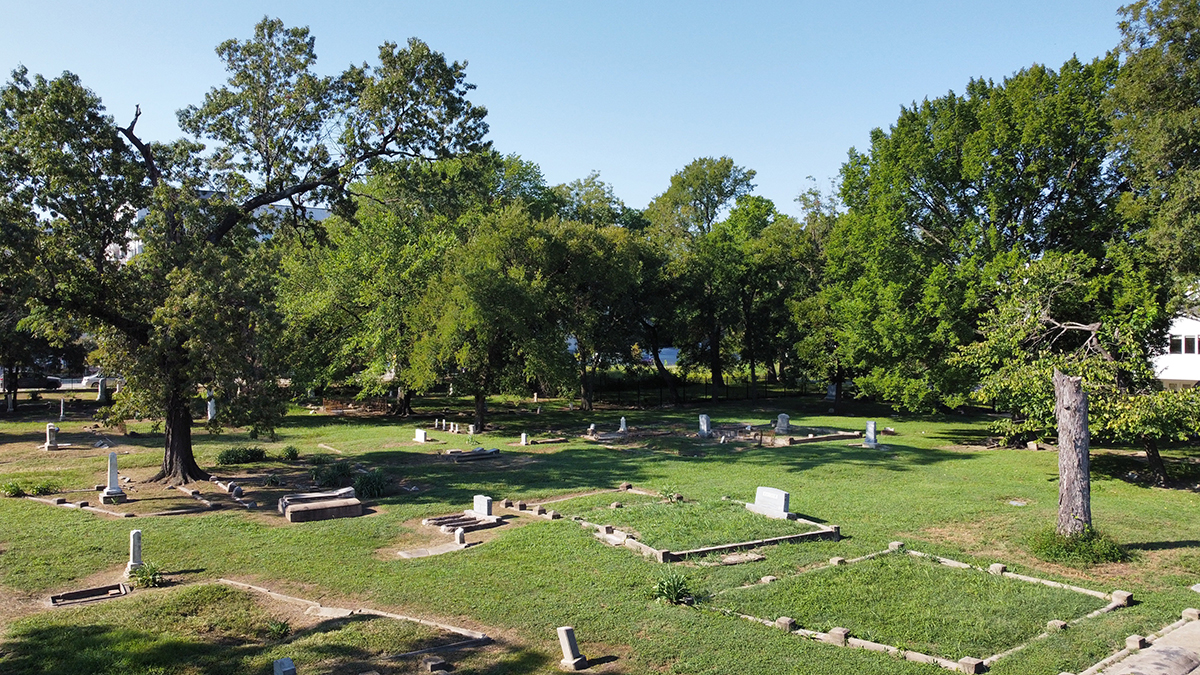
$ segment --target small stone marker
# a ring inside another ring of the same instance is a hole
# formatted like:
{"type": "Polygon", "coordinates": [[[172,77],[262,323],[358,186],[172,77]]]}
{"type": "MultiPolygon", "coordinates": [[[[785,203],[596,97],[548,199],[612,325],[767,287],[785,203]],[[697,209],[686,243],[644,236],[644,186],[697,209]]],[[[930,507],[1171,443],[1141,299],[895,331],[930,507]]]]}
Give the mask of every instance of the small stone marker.
{"type": "Polygon", "coordinates": [[[785,631],[790,632],[796,629],[796,623],[791,617],[781,616],[774,622],[776,627],[785,631]]]}
{"type": "Polygon", "coordinates": [[[589,436],[595,436],[596,432],[595,424],[593,423],[589,425],[587,432],[588,437],[589,436]]]}
{"type": "Polygon", "coordinates": [[[710,416],[706,414],[701,414],[699,417],[699,438],[708,438],[712,436],[712,429],[710,416]]]}
{"type": "Polygon", "coordinates": [[[64,421],[65,417],[65,398],[60,398],[60,407],[59,422],[64,421]]]}
{"type": "Polygon", "coordinates": [[[468,426],[468,434],[473,436],[476,432],[476,426],[473,424],[469,425],[468,426]]]}
{"type": "Polygon", "coordinates": [[[528,444],[528,440],[527,433],[522,432],[520,442],[521,447],[522,446],[527,446],[528,444]]]}
{"type": "Polygon", "coordinates": [[[1120,590],[1114,590],[1112,593],[1112,600],[1119,606],[1128,606],[1132,604],[1133,600],[1133,595],[1132,593],[1120,590]]]}
{"type": "Polygon", "coordinates": [[[1181,613],[1181,618],[1185,620],[1195,621],[1200,620],[1200,610],[1193,608],[1187,608],[1181,613]]]}
{"type": "Polygon", "coordinates": [[[960,671],[969,674],[977,674],[986,672],[986,666],[983,660],[973,657],[963,657],[958,662],[960,671]]]}
{"type": "Polygon", "coordinates": [[[1131,650],[1138,650],[1146,648],[1148,645],[1146,638],[1140,635],[1135,634],[1127,637],[1125,641],[1125,648],[1131,650]]]}
{"type": "Polygon", "coordinates": [[[482,495],[475,495],[473,499],[473,511],[476,513],[481,515],[492,516],[493,501],[491,497],[482,495]]]}
{"type": "Polygon", "coordinates": [[[526,503],[522,501],[517,501],[515,507],[518,511],[523,511],[527,509],[527,505],[526,503]]]}
{"type": "Polygon", "coordinates": [[[1007,570],[1006,564],[1001,563],[996,563],[991,565],[990,565],[988,570],[990,574],[997,575],[1003,575],[1007,570]]]}
{"type": "Polygon", "coordinates": [[[627,425],[625,417],[621,417],[620,422],[619,433],[627,433],[627,425]]]}
{"type": "MultiPolygon", "coordinates": [[[[618,486],[618,490],[623,491],[629,491],[633,487],[631,483],[627,482],[623,482],[618,486]]],[[[1200,586],[1200,584],[1197,585],[1200,586]]],[[[1192,589],[1195,590],[1197,589],[1192,589]]]]}
{"type": "Polygon", "coordinates": [[[534,507],[533,512],[536,515],[546,515],[546,508],[542,505],[539,504],[534,507]]]}
{"type": "Polygon", "coordinates": [[[790,496],[788,492],[774,488],[761,486],[757,488],[755,502],[746,504],[746,508],[759,514],[778,519],[790,519],[789,508],[790,496]]]}
{"type": "Polygon", "coordinates": [[[784,414],[779,414],[776,423],[775,430],[777,434],[788,434],[790,427],[790,419],[788,415],[784,414]]]}
{"type": "Polygon", "coordinates": [[[107,486],[100,495],[100,499],[101,503],[120,503],[125,499],[126,495],[121,489],[119,485],[117,461],[117,454],[110,451],[108,459],[108,482],[107,486]]]}
{"type": "Polygon", "coordinates": [[[1066,629],[1068,625],[1067,622],[1060,620],[1050,620],[1047,624],[1047,630],[1053,632],[1060,631],[1066,629]]]}
{"type": "Polygon", "coordinates": [[[610,509],[616,509],[623,508],[623,504],[621,502],[617,501],[616,502],[612,502],[610,505],[610,509]]]}
{"type": "Polygon", "coordinates": [[[834,566],[841,566],[847,563],[846,559],[842,557],[834,557],[829,560],[829,565],[834,566]]]}
{"type": "Polygon", "coordinates": [[[560,663],[564,669],[575,670],[581,670],[587,667],[587,659],[581,654],[577,644],[576,638],[573,627],[568,626],[558,627],[557,631],[563,655],[563,658],[560,663]]]}
{"type": "Polygon", "coordinates": [[[207,401],[206,412],[207,420],[211,421],[215,419],[217,415],[217,406],[215,398],[210,394],[207,401]]]}
{"type": "Polygon", "coordinates": [[[501,506],[505,508],[510,508],[514,505],[511,499],[506,498],[501,501],[501,506]]]}
{"type": "Polygon", "coordinates": [[[827,388],[827,393],[824,400],[829,401],[836,401],[837,395],[837,384],[830,384],[827,388]]]}
{"type": "Polygon", "coordinates": [[[847,640],[849,636],[849,630],[843,627],[833,627],[827,634],[828,642],[835,645],[844,646],[847,644],[847,640]]]}
{"type": "Polygon", "coordinates": [[[231,484],[229,493],[236,498],[241,498],[244,494],[243,488],[239,485],[235,484],[231,484]]]}
{"type": "Polygon", "coordinates": [[[777,581],[777,577],[768,575],[760,578],[760,583],[764,584],[768,584],[777,581]]]}
{"type": "Polygon", "coordinates": [[[415,431],[414,441],[418,443],[426,443],[428,439],[426,430],[417,428],[415,431]]]}
{"type": "Polygon", "coordinates": [[[461,545],[465,545],[465,528],[459,527],[454,530],[454,539],[455,543],[461,545]]]}
{"type": "Polygon", "coordinates": [[[424,657],[422,660],[422,667],[428,672],[441,672],[449,670],[449,666],[444,659],[438,656],[429,655],[424,657]]]}
{"type": "Polygon", "coordinates": [[[896,551],[905,547],[904,542],[897,541],[889,542],[888,549],[890,551],[896,551]]]}
{"type": "Polygon", "coordinates": [[[56,438],[56,434],[60,429],[52,423],[47,423],[46,428],[46,437],[45,450],[57,450],[58,446],[56,438]]]}
{"type": "Polygon", "coordinates": [[[534,392],[533,397],[533,402],[536,403],[538,402],[538,396],[537,392],[534,392]]]}
{"type": "Polygon", "coordinates": [[[133,571],[143,566],[142,557],[142,530],[130,530],[130,557],[124,575],[128,578],[133,571]]]}
{"type": "Polygon", "coordinates": [[[274,671],[274,675],[296,675],[296,668],[292,659],[287,657],[275,660],[273,665],[274,671]]]}
{"type": "Polygon", "coordinates": [[[1200,593],[1200,584],[1198,584],[1191,586],[1190,589],[1195,592],[1200,593]]]}
{"type": "Polygon", "coordinates": [[[869,448],[873,448],[877,447],[876,421],[868,421],[866,424],[866,428],[864,445],[869,448]]]}

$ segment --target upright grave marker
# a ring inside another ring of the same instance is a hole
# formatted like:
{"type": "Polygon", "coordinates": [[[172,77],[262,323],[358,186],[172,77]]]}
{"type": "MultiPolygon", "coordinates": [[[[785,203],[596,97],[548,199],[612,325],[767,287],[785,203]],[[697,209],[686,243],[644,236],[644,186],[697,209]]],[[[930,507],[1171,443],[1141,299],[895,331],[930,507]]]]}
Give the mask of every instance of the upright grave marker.
{"type": "Polygon", "coordinates": [[[699,438],[710,438],[712,435],[712,426],[710,417],[706,414],[701,414],[699,417],[699,438]]]}
{"type": "Polygon", "coordinates": [[[421,443],[426,443],[428,439],[426,430],[419,428],[415,430],[414,442],[421,443]]]}
{"type": "Polygon", "coordinates": [[[876,421],[868,421],[866,424],[866,428],[864,445],[869,448],[873,448],[877,447],[876,421]]]}
{"type": "Polygon", "coordinates": [[[130,555],[125,572],[125,576],[129,577],[133,571],[143,566],[142,555],[142,530],[130,530],[130,555]]]}
{"type": "Polygon", "coordinates": [[[619,433],[627,433],[627,425],[625,417],[621,417],[620,422],[619,433]]]}
{"type": "Polygon", "coordinates": [[[777,434],[787,434],[790,429],[790,417],[786,414],[779,414],[777,420],[775,429],[777,434]]]}
{"type": "Polygon", "coordinates": [[[46,428],[46,442],[44,446],[44,450],[58,450],[58,444],[56,439],[56,435],[59,430],[53,423],[47,423],[46,428]]]}
{"type": "Polygon", "coordinates": [[[587,660],[580,652],[577,643],[573,627],[564,626],[557,629],[561,650],[562,648],[563,658],[560,663],[563,668],[569,670],[581,670],[587,667],[587,660]]]}
{"type": "Polygon", "coordinates": [[[107,487],[101,492],[100,497],[101,503],[117,504],[122,502],[127,497],[121,489],[118,481],[117,452],[110,452],[108,458],[108,478],[107,487]]]}
{"type": "Polygon", "coordinates": [[[756,492],[755,502],[746,504],[747,509],[765,516],[778,519],[790,519],[794,517],[789,512],[790,493],[779,489],[759,486],[756,492]]]}

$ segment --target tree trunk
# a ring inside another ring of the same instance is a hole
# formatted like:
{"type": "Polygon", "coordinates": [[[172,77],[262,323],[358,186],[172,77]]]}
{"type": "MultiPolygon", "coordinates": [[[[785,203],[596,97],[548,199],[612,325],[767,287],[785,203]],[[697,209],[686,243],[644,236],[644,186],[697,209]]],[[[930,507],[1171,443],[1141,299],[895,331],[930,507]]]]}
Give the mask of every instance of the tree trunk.
{"type": "Polygon", "coordinates": [[[775,365],[774,359],[773,358],[766,361],[765,365],[766,371],[766,383],[771,384],[776,384],[779,380],[778,372],[775,365]]]}
{"type": "Polygon", "coordinates": [[[160,472],[152,478],[151,482],[164,480],[173,485],[184,484],[195,481],[208,480],[210,475],[199,467],[194,459],[191,436],[192,419],[187,397],[177,392],[168,395],[165,408],[165,452],[160,472]]]}
{"type": "Polygon", "coordinates": [[[681,403],[675,376],[665,368],[660,356],[660,347],[657,327],[643,321],[643,324],[647,327],[650,340],[652,353],[657,372],[670,391],[672,403],[677,405],[681,403]]]}
{"type": "Polygon", "coordinates": [[[1155,476],[1155,481],[1159,486],[1164,486],[1168,483],[1169,478],[1165,464],[1159,452],[1156,439],[1151,438],[1145,438],[1143,442],[1149,467],[1155,476]]]}
{"type": "Polygon", "coordinates": [[[752,357],[749,364],[750,370],[750,379],[751,383],[750,388],[750,398],[755,400],[758,398],[758,394],[756,370],[755,362],[752,357]]]}
{"type": "Polygon", "coordinates": [[[407,417],[414,413],[411,403],[412,403],[413,394],[412,390],[397,390],[397,414],[404,417],[407,417]]]}
{"type": "Polygon", "coordinates": [[[720,352],[720,338],[721,334],[720,327],[714,319],[713,328],[709,338],[710,344],[710,367],[712,382],[714,389],[714,400],[718,399],[717,388],[724,386],[721,357],[720,352]]]}
{"type": "Polygon", "coordinates": [[[592,403],[593,399],[594,383],[588,369],[589,353],[580,346],[579,351],[580,368],[581,366],[580,376],[581,410],[589,411],[593,409],[592,403]]]}
{"type": "Polygon", "coordinates": [[[1067,377],[1056,369],[1053,376],[1056,402],[1056,415],[1058,427],[1059,479],[1059,509],[1057,523],[1057,534],[1064,536],[1076,536],[1091,528],[1088,410],[1087,397],[1082,387],[1082,377],[1067,377]]]}
{"type": "Polygon", "coordinates": [[[483,431],[486,412],[486,407],[487,395],[484,393],[476,393],[474,396],[474,403],[475,423],[476,431],[481,433],[483,431]]]}

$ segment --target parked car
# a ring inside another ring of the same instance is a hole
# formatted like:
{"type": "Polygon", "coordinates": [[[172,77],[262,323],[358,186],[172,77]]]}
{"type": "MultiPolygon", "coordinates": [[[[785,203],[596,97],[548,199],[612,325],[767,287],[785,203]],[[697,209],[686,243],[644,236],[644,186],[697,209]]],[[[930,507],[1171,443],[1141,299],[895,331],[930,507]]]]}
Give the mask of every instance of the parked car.
{"type": "Polygon", "coordinates": [[[119,377],[107,376],[102,373],[97,373],[83,377],[80,384],[85,388],[98,388],[101,380],[104,380],[107,388],[112,388],[123,382],[123,379],[119,377]]]}
{"type": "MultiPolygon", "coordinates": [[[[61,388],[62,383],[61,378],[39,374],[28,374],[17,377],[17,389],[24,389],[52,390],[61,388]]],[[[0,376],[0,390],[7,390],[7,384],[5,381],[5,376],[0,376]]]]}

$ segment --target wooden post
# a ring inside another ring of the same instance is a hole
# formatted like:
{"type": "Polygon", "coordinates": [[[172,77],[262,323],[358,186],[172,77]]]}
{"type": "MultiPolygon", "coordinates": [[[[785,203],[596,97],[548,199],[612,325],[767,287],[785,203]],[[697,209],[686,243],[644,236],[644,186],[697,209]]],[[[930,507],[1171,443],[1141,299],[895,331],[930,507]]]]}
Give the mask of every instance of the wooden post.
{"type": "Polygon", "coordinates": [[[1087,397],[1082,387],[1082,378],[1066,376],[1056,369],[1053,376],[1056,402],[1056,415],[1058,427],[1059,479],[1059,509],[1057,523],[1057,533],[1064,536],[1078,535],[1091,526],[1088,409],[1087,397]]]}

